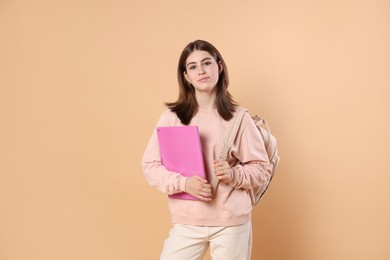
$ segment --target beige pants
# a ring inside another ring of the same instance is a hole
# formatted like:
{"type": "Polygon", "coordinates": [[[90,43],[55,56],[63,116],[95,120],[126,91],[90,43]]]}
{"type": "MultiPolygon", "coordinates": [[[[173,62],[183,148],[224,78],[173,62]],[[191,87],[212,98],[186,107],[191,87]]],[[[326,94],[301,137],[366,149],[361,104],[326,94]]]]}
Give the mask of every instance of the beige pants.
{"type": "Polygon", "coordinates": [[[164,247],[161,255],[160,260],[201,260],[210,245],[210,253],[213,260],[249,260],[251,255],[252,241],[252,230],[251,221],[249,221],[242,225],[227,227],[209,227],[175,224],[171,228],[169,235],[164,244],[164,247]]]}

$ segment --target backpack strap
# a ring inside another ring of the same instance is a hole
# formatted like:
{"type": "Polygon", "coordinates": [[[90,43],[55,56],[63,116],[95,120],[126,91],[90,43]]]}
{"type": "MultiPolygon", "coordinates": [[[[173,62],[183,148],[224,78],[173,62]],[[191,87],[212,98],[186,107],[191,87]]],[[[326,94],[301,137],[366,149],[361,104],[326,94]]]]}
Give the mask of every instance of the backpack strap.
{"type": "Polygon", "coordinates": [[[227,155],[233,144],[238,131],[240,125],[246,111],[244,108],[239,107],[230,126],[225,135],[224,142],[223,140],[224,145],[221,153],[219,159],[221,161],[225,161],[227,157],[227,155]]]}
{"type": "MultiPolygon", "coordinates": [[[[227,157],[227,155],[231,148],[233,144],[242,120],[247,110],[241,107],[238,107],[230,125],[226,133],[224,138],[222,151],[219,157],[219,161],[225,161],[227,157]]],[[[219,183],[219,179],[215,178],[214,178],[212,183],[211,183],[213,194],[214,196],[217,189],[219,183]]]]}

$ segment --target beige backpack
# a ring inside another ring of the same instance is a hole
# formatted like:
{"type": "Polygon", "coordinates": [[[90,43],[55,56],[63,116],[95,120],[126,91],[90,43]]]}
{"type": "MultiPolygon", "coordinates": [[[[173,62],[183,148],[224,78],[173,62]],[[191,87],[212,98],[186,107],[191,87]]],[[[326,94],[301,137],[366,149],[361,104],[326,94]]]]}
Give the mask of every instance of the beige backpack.
{"type": "MultiPolygon", "coordinates": [[[[253,206],[257,205],[267,189],[273,177],[280,159],[277,148],[277,142],[276,138],[272,135],[269,127],[265,120],[259,116],[254,116],[252,118],[260,133],[264,141],[264,143],[272,169],[269,178],[266,178],[264,183],[262,186],[254,188],[248,191],[251,198],[252,204],[253,206]]],[[[246,109],[239,107],[225,136],[224,142],[224,146],[220,155],[220,160],[222,161],[226,160],[227,155],[232,146],[239,127],[241,123],[243,117],[246,112],[246,109]]]]}

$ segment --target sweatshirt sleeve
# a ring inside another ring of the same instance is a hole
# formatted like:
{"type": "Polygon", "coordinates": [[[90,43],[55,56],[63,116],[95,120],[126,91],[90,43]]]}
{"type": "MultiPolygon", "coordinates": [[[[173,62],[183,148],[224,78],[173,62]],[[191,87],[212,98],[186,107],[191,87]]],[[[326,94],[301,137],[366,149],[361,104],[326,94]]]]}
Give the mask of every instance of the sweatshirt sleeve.
{"type": "Polygon", "coordinates": [[[265,147],[263,139],[260,133],[249,114],[246,113],[242,122],[233,146],[231,150],[231,155],[237,159],[235,166],[231,168],[232,172],[232,176],[229,184],[233,187],[239,189],[249,189],[261,186],[269,179],[271,171],[271,167],[265,147]]]}
{"type": "MultiPolygon", "coordinates": [[[[161,161],[160,152],[157,134],[155,128],[153,133],[149,140],[148,144],[145,150],[143,155],[141,164],[142,164],[143,173],[146,179],[151,186],[155,187],[158,191],[169,194],[172,194],[185,191],[185,185],[187,178],[178,173],[173,172],[169,171],[162,165],[161,161]]],[[[170,124],[169,119],[171,112],[167,110],[168,111],[163,112],[158,121],[156,127],[161,126],[169,126],[170,124]]]]}

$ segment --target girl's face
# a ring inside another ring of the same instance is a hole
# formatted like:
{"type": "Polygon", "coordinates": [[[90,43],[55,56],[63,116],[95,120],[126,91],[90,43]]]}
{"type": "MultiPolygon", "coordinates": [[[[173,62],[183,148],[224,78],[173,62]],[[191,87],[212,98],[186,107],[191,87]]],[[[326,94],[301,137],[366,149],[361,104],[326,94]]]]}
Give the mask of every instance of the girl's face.
{"type": "Polygon", "coordinates": [[[194,50],[188,57],[186,61],[186,70],[184,73],[185,79],[194,87],[196,92],[213,92],[218,81],[220,72],[222,71],[222,67],[210,53],[205,51],[194,50]]]}

